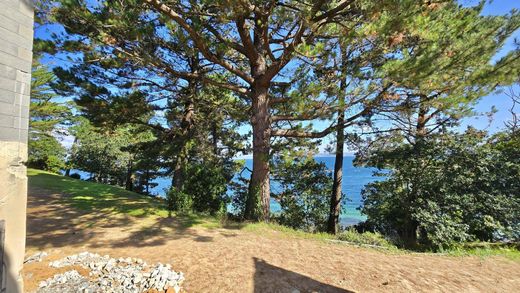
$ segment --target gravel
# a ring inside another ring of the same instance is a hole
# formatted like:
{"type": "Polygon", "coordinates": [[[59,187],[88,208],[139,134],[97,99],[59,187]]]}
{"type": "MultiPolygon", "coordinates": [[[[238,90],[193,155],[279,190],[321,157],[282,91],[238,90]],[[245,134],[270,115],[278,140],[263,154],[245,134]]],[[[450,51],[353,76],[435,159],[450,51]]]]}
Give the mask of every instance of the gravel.
{"type": "Polygon", "coordinates": [[[151,290],[174,292],[179,292],[184,279],[183,272],[174,272],[169,264],[161,264],[149,265],[141,259],[133,258],[111,258],[107,255],[103,256],[87,252],[83,252],[79,254],[72,255],[60,260],[50,262],[48,265],[54,268],[61,268],[71,266],[80,266],[90,271],[88,277],[80,275],[77,271],[73,270],[57,275],[45,281],[41,282],[37,292],[47,293],[48,292],[80,292],[84,293],[103,292],[144,292],[151,290]]]}
{"type": "Polygon", "coordinates": [[[35,262],[40,262],[42,261],[44,257],[48,256],[49,255],[45,252],[38,252],[36,253],[24,260],[24,264],[35,262]]]}

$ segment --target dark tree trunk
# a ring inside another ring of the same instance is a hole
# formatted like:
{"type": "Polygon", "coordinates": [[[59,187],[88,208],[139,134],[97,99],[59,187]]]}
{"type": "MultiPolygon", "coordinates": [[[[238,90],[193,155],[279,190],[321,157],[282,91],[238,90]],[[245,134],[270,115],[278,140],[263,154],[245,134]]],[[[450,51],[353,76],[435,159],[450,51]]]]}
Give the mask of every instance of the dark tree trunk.
{"type": "Polygon", "coordinates": [[[339,109],[338,114],[336,132],[336,148],[334,170],[334,174],[333,187],[330,202],[330,209],[327,229],[329,233],[334,234],[338,233],[339,229],[339,218],[341,207],[342,192],[343,170],[344,142],[345,143],[344,127],[343,125],[345,121],[345,93],[347,86],[347,71],[348,67],[347,60],[347,52],[340,44],[341,56],[341,77],[338,98],[339,109]]]}
{"type": "Polygon", "coordinates": [[[251,120],[253,131],[253,170],[249,187],[249,194],[247,200],[245,212],[245,218],[249,220],[258,220],[269,221],[270,207],[270,190],[269,169],[270,141],[271,129],[269,112],[268,89],[269,85],[257,86],[252,90],[253,115],[251,120]],[[257,209],[260,203],[260,211],[257,209]]]}
{"type": "Polygon", "coordinates": [[[70,175],[70,168],[67,168],[65,171],[65,176],[69,177],[70,175]]]}
{"type": "Polygon", "coordinates": [[[125,189],[131,191],[133,190],[133,180],[132,176],[133,172],[133,164],[132,159],[130,159],[127,168],[127,172],[126,176],[125,189]]]}
{"type": "Polygon", "coordinates": [[[267,36],[261,32],[267,32],[268,14],[264,13],[255,13],[255,28],[253,31],[253,44],[255,53],[250,54],[251,75],[253,79],[251,86],[251,90],[252,114],[251,121],[253,132],[253,166],[246,205],[245,218],[249,220],[260,220],[268,222],[270,214],[270,182],[269,178],[270,168],[269,164],[270,154],[271,123],[269,107],[269,92],[270,82],[272,77],[267,76],[267,54],[266,49],[269,45],[267,36]]]}
{"type": "Polygon", "coordinates": [[[426,136],[427,132],[426,125],[430,117],[428,115],[428,108],[426,104],[425,104],[427,101],[427,97],[423,96],[421,96],[419,101],[419,105],[417,121],[416,127],[415,138],[416,148],[418,149],[426,136]]]}
{"type": "Polygon", "coordinates": [[[183,190],[184,180],[185,161],[184,152],[184,147],[183,147],[178,155],[177,159],[175,163],[173,175],[172,185],[177,191],[181,191],[183,190]]]}
{"type": "MultiPolygon", "coordinates": [[[[413,152],[412,156],[415,156],[415,161],[417,165],[415,167],[417,171],[412,179],[412,185],[409,196],[409,207],[410,205],[409,214],[415,208],[416,202],[420,195],[420,184],[422,176],[421,172],[423,171],[422,163],[420,159],[422,155],[427,131],[426,125],[430,118],[428,115],[427,97],[421,94],[419,101],[417,119],[414,136],[413,152]]],[[[401,237],[404,241],[406,246],[411,247],[417,246],[418,237],[417,232],[419,226],[416,220],[413,219],[411,215],[408,215],[406,222],[405,222],[401,237]]]]}
{"type": "MultiPolygon", "coordinates": [[[[175,163],[172,185],[177,191],[182,191],[184,183],[187,160],[188,155],[187,144],[191,138],[194,125],[195,105],[193,101],[196,100],[196,96],[198,95],[198,80],[190,80],[188,87],[190,92],[186,98],[184,105],[184,111],[181,123],[181,131],[180,138],[182,145],[181,147],[175,163]]],[[[193,73],[197,73],[199,66],[199,58],[196,56],[191,59],[190,65],[193,73]]]]}
{"type": "Polygon", "coordinates": [[[211,133],[212,131],[212,140],[213,152],[216,157],[218,157],[218,137],[217,128],[217,124],[214,120],[212,123],[211,133]]]}
{"type": "Polygon", "coordinates": [[[148,196],[149,192],[149,169],[146,170],[145,185],[146,183],[145,187],[145,191],[148,196]]]}
{"type": "MultiPolygon", "coordinates": [[[[344,141],[344,131],[343,127],[339,126],[338,127],[336,135],[336,149],[334,169],[334,176],[333,187],[330,202],[330,209],[328,223],[328,232],[332,234],[338,233],[339,229],[339,218],[341,207],[342,191],[343,169],[344,141]]],[[[344,119],[344,113],[345,112],[341,111],[338,116],[338,124],[343,123],[344,119]]]]}
{"type": "Polygon", "coordinates": [[[403,240],[406,247],[412,247],[412,248],[417,246],[417,234],[418,224],[415,220],[411,219],[408,219],[403,228],[401,232],[399,233],[402,240],[403,240]]]}

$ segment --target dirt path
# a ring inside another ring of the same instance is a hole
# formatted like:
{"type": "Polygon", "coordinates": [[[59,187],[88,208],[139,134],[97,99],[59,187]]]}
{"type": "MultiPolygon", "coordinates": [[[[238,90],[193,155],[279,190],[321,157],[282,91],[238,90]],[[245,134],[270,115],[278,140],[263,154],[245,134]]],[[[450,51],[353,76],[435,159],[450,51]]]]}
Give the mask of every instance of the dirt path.
{"type": "Polygon", "coordinates": [[[297,289],[302,292],[516,292],[520,291],[520,263],[501,258],[454,257],[427,255],[386,253],[375,250],[313,240],[281,237],[275,231],[262,234],[231,229],[184,228],[176,219],[123,217],[97,212],[86,214],[59,203],[59,195],[49,195],[39,190],[30,190],[28,217],[27,256],[42,250],[50,254],[43,262],[27,264],[24,269],[26,292],[34,291],[40,281],[52,276],[60,271],[48,267],[48,262],[79,252],[86,251],[118,257],[139,257],[150,263],[160,262],[172,264],[175,270],[184,272],[186,277],[184,287],[187,292],[293,292],[297,289]]]}

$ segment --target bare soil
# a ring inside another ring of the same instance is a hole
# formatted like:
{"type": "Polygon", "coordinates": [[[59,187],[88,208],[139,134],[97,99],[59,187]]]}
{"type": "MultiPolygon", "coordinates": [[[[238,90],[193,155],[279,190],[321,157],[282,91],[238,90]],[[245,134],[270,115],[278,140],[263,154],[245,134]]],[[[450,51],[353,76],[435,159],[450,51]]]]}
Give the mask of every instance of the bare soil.
{"type": "MultiPolygon", "coordinates": [[[[500,257],[459,257],[412,253],[393,253],[317,240],[289,237],[273,230],[265,233],[250,232],[237,229],[209,229],[201,227],[186,228],[177,218],[137,217],[116,215],[104,212],[83,212],[59,202],[60,195],[32,189],[30,193],[28,206],[27,257],[38,251],[46,251],[50,255],[41,262],[26,264],[24,268],[25,287],[27,292],[35,291],[39,282],[67,269],[54,269],[48,266],[49,261],[84,251],[109,255],[113,257],[134,257],[141,258],[149,263],[170,263],[174,270],[185,272],[184,290],[188,292],[294,292],[298,290],[302,292],[520,292],[520,263],[500,257]]],[[[76,268],[81,273],[86,273],[80,268],[76,268]]]]}

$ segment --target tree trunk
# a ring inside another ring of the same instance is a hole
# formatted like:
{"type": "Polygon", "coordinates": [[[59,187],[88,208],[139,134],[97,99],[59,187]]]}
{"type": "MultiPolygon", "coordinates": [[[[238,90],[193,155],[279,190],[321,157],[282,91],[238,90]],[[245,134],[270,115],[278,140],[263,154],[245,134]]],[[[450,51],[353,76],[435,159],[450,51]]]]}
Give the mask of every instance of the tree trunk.
{"type": "Polygon", "coordinates": [[[269,111],[268,91],[269,85],[255,86],[252,91],[252,108],[253,112],[251,120],[253,132],[253,171],[251,177],[249,188],[249,192],[246,204],[245,214],[245,218],[249,220],[258,220],[269,221],[270,207],[269,157],[270,149],[270,141],[271,129],[269,111]],[[260,204],[260,210],[258,210],[258,204],[260,204]]]}
{"type": "MultiPolygon", "coordinates": [[[[182,143],[177,159],[175,163],[174,170],[173,180],[172,184],[177,191],[182,191],[183,185],[184,183],[186,166],[188,154],[188,143],[191,138],[192,132],[194,125],[194,120],[193,120],[195,113],[194,105],[193,101],[195,97],[188,97],[188,98],[184,106],[184,110],[183,117],[181,121],[181,135],[182,143]]],[[[193,95],[197,94],[196,86],[197,86],[195,82],[190,81],[190,87],[193,91],[193,95]]]]}
{"type": "Polygon", "coordinates": [[[172,185],[177,191],[182,191],[183,187],[184,179],[184,163],[185,165],[182,150],[180,154],[179,154],[175,164],[173,176],[172,185]]]}
{"type": "Polygon", "coordinates": [[[399,232],[401,238],[404,242],[404,246],[412,248],[417,246],[417,234],[418,224],[415,220],[411,219],[407,219],[407,220],[403,226],[403,230],[399,232]]]}
{"type": "Polygon", "coordinates": [[[410,208],[408,217],[405,222],[403,231],[401,236],[404,241],[406,246],[411,247],[417,246],[418,242],[418,234],[417,236],[418,225],[417,221],[412,218],[411,210],[416,208],[415,203],[420,196],[421,190],[419,186],[421,181],[423,168],[421,158],[427,132],[426,125],[429,119],[428,114],[429,109],[426,104],[427,100],[427,96],[421,95],[419,101],[417,119],[414,136],[413,154],[416,164],[415,169],[417,170],[414,177],[411,180],[411,191],[409,195],[409,204],[410,208]]]}
{"type": "MultiPolygon", "coordinates": [[[[330,202],[330,209],[328,223],[328,232],[332,234],[338,233],[339,229],[339,218],[341,207],[342,192],[343,168],[344,142],[344,130],[342,126],[338,126],[336,136],[336,149],[334,169],[334,176],[333,187],[330,202]]],[[[341,111],[338,115],[338,124],[341,125],[344,120],[344,111],[341,111]]]]}
{"type": "Polygon", "coordinates": [[[132,178],[133,168],[132,163],[133,165],[132,159],[130,159],[127,168],[127,172],[126,176],[125,189],[131,191],[133,190],[133,182],[132,178]]]}
{"type": "Polygon", "coordinates": [[[340,46],[341,54],[341,75],[338,97],[338,102],[339,108],[338,113],[336,133],[336,149],[334,169],[334,174],[333,187],[330,202],[330,209],[327,229],[329,233],[334,234],[338,233],[339,229],[339,218],[341,207],[343,172],[343,162],[345,138],[343,125],[345,118],[345,93],[347,86],[347,71],[348,67],[347,60],[346,51],[341,44],[340,46]]]}
{"type": "Polygon", "coordinates": [[[211,131],[212,133],[212,140],[213,152],[216,158],[219,154],[218,151],[218,140],[217,127],[217,123],[214,121],[212,121],[211,131]]]}
{"type": "Polygon", "coordinates": [[[146,170],[146,175],[145,179],[146,184],[145,191],[146,189],[146,194],[149,195],[149,184],[150,186],[149,179],[149,169],[146,170]]]}

